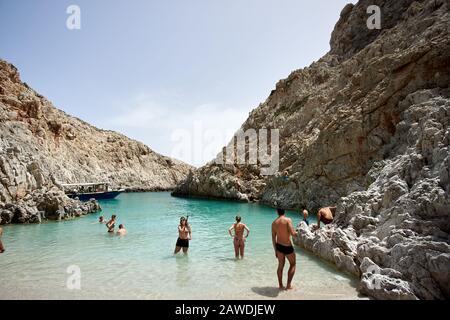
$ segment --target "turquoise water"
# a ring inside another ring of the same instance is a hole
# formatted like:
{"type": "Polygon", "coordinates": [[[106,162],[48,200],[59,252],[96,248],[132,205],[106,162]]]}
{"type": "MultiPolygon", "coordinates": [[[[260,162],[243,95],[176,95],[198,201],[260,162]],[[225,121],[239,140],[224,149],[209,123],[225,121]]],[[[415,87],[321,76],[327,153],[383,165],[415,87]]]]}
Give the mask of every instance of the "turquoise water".
{"type": "MultiPolygon", "coordinates": [[[[272,209],[261,205],[220,201],[172,198],[168,192],[155,193],[123,193],[116,199],[101,202],[103,212],[64,222],[51,222],[35,225],[20,225],[4,226],[3,241],[7,251],[0,255],[0,299],[28,298],[33,299],[251,299],[277,298],[281,299],[338,298],[356,298],[355,279],[341,273],[332,266],[296,247],[297,271],[293,282],[295,290],[278,293],[276,274],[277,262],[271,244],[271,224],[277,213],[272,209]],[[244,260],[235,261],[232,240],[227,231],[238,212],[250,229],[244,260]],[[179,218],[188,214],[193,233],[188,255],[173,255],[179,218]],[[96,222],[100,215],[109,216],[117,213],[118,223],[123,223],[129,234],[123,238],[106,233],[106,226],[96,222]],[[80,289],[69,289],[66,282],[71,275],[67,271],[68,266],[76,266],[80,271],[80,289]]],[[[288,212],[295,225],[300,219],[300,215],[288,212]]]]}

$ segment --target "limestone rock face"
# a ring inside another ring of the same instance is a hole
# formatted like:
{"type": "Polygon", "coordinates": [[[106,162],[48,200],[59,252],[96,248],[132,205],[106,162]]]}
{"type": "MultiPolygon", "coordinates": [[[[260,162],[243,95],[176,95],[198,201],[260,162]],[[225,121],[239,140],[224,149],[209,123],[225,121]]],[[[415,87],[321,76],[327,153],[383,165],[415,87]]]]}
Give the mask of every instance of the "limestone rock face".
{"type": "Polygon", "coordinates": [[[93,199],[87,202],[82,202],[68,198],[61,190],[56,187],[49,189],[45,187],[30,191],[27,196],[14,202],[0,203],[0,224],[21,223],[40,223],[44,220],[65,220],[74,218],[91,213],[100,211],[102,207],[93,199]]]}
{"type": "Polygon", "coordinates": [[[0,212],[2,223],[19,222],[39,222],[41,218],[65,218],[83,214],[91,210],[97,210],[96,205],[82,204],[65,197],[59,187],[61,183],[94,182],[110,182],[111,186],[143,190],[169,190],[186,177],[192,167],[181,162],[155,153],[145,145],[115,132],[98,129],[55,108],[51,103],[20,80],[19,74],[15,67],[0,59],[0,212]]]}
{"type": "Polygon", "coordinates": [[[268,205],[296,209],[304,206],[313,211],[320,207],[336,204],[337,211],[334,223],[314,233],[301,226],[298,244],[361,278],[360,291],[378,298],[403,299],[449,299],[450,255],[450,176],[450,89],[450,10],[448,1],[432,0],[369,1],[361,0],[355,5],[346,5],[332,34],[330,52],[307,68],[295,71],[287,78],[280,81],[265,102],[252,111],[241,129],[276,128],[280,130],[280,172],[288,170],[288,178],[279,175],[261,176],[260,165],[222,165],[211,163],[196,171],[173,192],[176,196],[210,196],[243,200],[257,200],[268,205]],[[381,30],[369,30],[366,25],[368,5],[380,5],[382,18],[381,30]],[[361,265],[366,258],[384,272],[374,275],[378,287],[368,285],[371,275],[361,269],[361,265]]]}

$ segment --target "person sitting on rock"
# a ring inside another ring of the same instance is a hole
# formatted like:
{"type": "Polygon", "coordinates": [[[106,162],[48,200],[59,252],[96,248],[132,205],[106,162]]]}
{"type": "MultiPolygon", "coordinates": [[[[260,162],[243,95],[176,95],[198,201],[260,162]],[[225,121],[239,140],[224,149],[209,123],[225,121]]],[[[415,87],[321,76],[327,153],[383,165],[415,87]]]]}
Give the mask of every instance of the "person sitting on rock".
{"type": "MultiPolygon", "coordinates": [[[[3,234],[3,230],[0,226],[0,253],[2,253],[6,250],[5,249],[1,240],[1,238],[3,234]]],[[[1,222],[1,217],[0,219],[0,224],[1,222]]]]}
{"type": "Polygon", "coordinates": [[[106,227],[108,228],[108,232],[110,233],[114,233],[115,224],[116,220],[116,215],[112,215],[111,219],[106,223],[106,227]]]}
{"type": "Polygon", "coordinates": [[[120,224],[119,226],[119,230],[117,231],[117,235],[123,236],[127,234],[127,230],[125,229],[123,224],[120,224]]]}
{"type": "Polygon", "coordinates": [[[318,210],[317,219],[317,225],[315,229],[319,229],[320,228],[320,224],[321,222],[325,224],[326,225],[332,223],[334,218],[333,213],[335,212],[336,208],[337,207],[325,207],[318,210]]]}

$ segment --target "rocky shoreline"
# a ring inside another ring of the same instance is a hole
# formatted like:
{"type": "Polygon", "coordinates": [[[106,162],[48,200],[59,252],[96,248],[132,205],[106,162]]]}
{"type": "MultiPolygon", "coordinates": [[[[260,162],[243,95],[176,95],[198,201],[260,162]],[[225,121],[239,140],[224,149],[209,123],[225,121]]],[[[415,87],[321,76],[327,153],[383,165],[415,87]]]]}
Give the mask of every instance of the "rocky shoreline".
{"type": "MultiPolygon", "coordinates": [[[[96,213],[102,211],[100,204],[94,199],[87,201],[80,201],[77,199],[68,198],[62,190],[56,186],[48,188],[44,187],[33,191],[29,193],[24,197],[14,202],[4,203],[0,202],[0,224],[15,224],[40,223],[46,220],[52,220],[56,221],[67,220],[75,218],[92,213],[96,213]]],[[[173,188],[168,189],[160,188],[143,188],[136,187],[132,188],[126,188],[124,192],[129,193],[152,192],[171,192],[173,188]]]]}
{"type": "Polygon", "coordinates": [[[299,210],[304,207],[314,212],[320,207],[337,205],[335,221],[314,233],[302,225],[296,243],[347,272],[360,277],[360,292],[379,299],[450,299],[450,33],[450,10],[448,1],[415,1],[411,0],[379,1],[360,0],[357,4],[345,6],[331,36],[329,53],[307,68],[295,71],[285,79],[279,81],[267,100],[252,111],[240,129],[276,128],[280,130],[279,172],[288,171],[288,175],[261,176],[259,165],[228,164],[224,166],[212,162],[190,174],[172,193],[178,196],[197,196],[260,202],[267,205],[299,210]],[[368,5],[379,5],[382,15],[382,30],[368,30],[366,23],[368,5]]]}
{"type": "Polygon", "coordinates": [[[68,219],[99,210],[98,204],[94,202],[84,203],[69,199],[62,191],[61,184],[73,183],[108,182],[112,188],[126,188],[145,191],[170,190],[178,183],[185,179],[192,167],[180,161],[158,154],[142,143],[128,138],[116,132],[99,129],[56,108],[48,100],[21,81],[18,70],[12,65],[0,59],[0,213],[2,224],[11,223],[38,223],[45,219],[68,219]]]}
{"type": "Polygon", "coordinates": [[[343,270],[361,277],[360,292],[381,299],[444,299],[450,297],[450,236],[449,206],[450,202],[448,181],[449,155],[450,92],[441,92],[425,90],[409,95],[404,102],[410,105],[398,126],[394,137],[402,146],[394,156],[375,164],[368,173],[375,179],[365,191],[355,192],[339,200],[334,223],[315,233],[310,232],[306,226],[301,226],[297,244],[332,262],[343,270]],[[446,145],[442,144],[443,139],[447,141],[446,145]]]}
{"type": "Polygon", "coordinates": [[[56,221],[72,219],[84,215],[101,211],[101,208],[97,201],[93,200],[82,202],[78,200],[68,198],[60,189],[54,187],[50,189],[43,188],[27,194],[25,197],[15,202],[5,203],[0,203],[0,224],[5,224],[18,223],[22,224],[27,223],[40,223],[45,220],[56,220],[56,221]]]}

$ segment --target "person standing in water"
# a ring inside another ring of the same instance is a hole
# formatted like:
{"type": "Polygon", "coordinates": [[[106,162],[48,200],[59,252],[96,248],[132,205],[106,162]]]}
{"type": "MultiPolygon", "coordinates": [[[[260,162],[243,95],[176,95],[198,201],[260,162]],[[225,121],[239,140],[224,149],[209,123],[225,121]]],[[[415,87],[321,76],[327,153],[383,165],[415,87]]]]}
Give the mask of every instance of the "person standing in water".
{"type": "Polygon", "coordinates": [[[249,229],[245,224],[241,223],[241,218],[238,214],[235,219],[236,219],[236,223],[235,223],[228,229],[230,236],[234,238],[233,242],[234,244],[235,254],[235,258],[239,260],[239,255],[243,260],[244,256],[245,240],[248,237],[249,233],[249,229]],[[244,238],[244,230],[248,231],[247,232],[246,236],[244,238]],[[232,231],[234,228],[234,235],[233,237],[232,231]]]}
{"type": "Polygon", "coordinates": [[[278,259],[278,266],[277,273],[279,285],[279,289],[284,289],[282,278],[286,258],[288,259],[289,263],[288,277],[286,289],[292,289],[292,281],[296,268],[296,255],[291,240],[291,236],[297,236],[297,233],[294,229],[290,218],[285,217],[285,210],[278,208],[277,212],[279,216],[272,224],[272,240],[276,258],[278,259]]]}
{"type": "Polygon", "coordinates": [[[192,240],[192,231],[190,226],[187,221],[187,218],[183,217],[180,218],[180,223],[178,227],[178,230],[179,236],[177,240],[176,245],[174,252],[174,254],[177,254],[182,248],[183,252],[183,253],[187,253],[189,246],[189,241],[192,240]]]}
{"type": "Polygon", "coordinates": [[[115,224],[116,220],[116,215],[112,215],[111,219],[106,223],[106,226],[108,230],[108,233],[114,233],[115,224]]]}
{"type": "MultiPolygon", "coordinates": [[[[2,253],[6,250],[5,249],[1,240],[1,238],[3,234],[3,230],[0,226],[0,253],[2,253]]],[[[0,221],[1,223],[1,219],[0,217],[0,221]]]]}
{"type": "Polygon", "coordinates": [[[123,224],[120,224],[119,227],[119,229],[116,234],[120,236],[123,236],[127,234],[127,230],[125,229],[123,224]]]}

